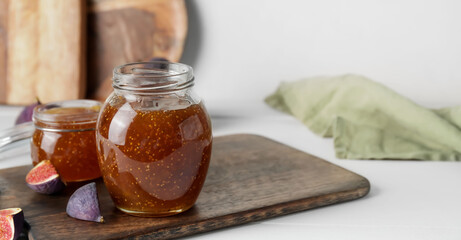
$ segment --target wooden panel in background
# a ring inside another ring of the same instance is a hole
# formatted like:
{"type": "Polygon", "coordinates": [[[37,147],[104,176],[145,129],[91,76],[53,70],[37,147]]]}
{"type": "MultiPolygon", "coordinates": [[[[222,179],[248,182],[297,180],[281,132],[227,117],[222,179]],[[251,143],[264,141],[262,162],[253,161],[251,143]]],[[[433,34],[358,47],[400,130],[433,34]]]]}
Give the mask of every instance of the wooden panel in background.
{"type": "Polygon", "coordinates": [[[86,85],[85,65],[86,57],[86,6],[85,1],[79,0],[40,0],[40,17],[39,50],[38,54],[39,58],[39,67],[38,76],[36,79],[36,94],[45,102],[67,99],[76,99],[84,97],[86,85]]]}
{"type": "Polygon", "coordinates": [[[26,0],[10,0],[8,10],[8,34],[7,72],[6,85],[6,102],[12,104],[27,104],[33,102],[37,96],[44,102],[68,99],[76,99],[84,96],[85,86],[85,26],[86,6],[85,1],[75,0],[36,0],[32,1],[26,0]]]}
{"type": "Polygon", "coordinates": [[[35,193],[26,186],[24,179],[31,166],[26,166],[0,170],[0,209],[11,207],[20,207],[24,209],[25,218],[31,225],[31,234],[35,240],[49,239],[92,239],[158,239],[173,238],[251,222],[287,214],[355,199],[365,196],[370,188],[368,180],[356,174],[321,159],[260,136],[243,134],[218,137],[214,139],[212,156],[207,178],[202,191],[194,207],[184,213],[164,218],[144,218],[130,216],[119,211],[115,208],[101,180],[97,181],[101,210],[105,223],[86,222],[68,217],[65,212],[67,201],[75,188],[68,186],[63,193],[49,196],[35,193]]]}
{"type": "Polygon", "coordinates": [[[35,80],[38,74],[38,37],[39,31],[38,26],[38,16],[39,12],[38,5],[38,1],[16,0],[9,1],[8,16],[8,43],[7,64],[6,93],[6,102],[13,104],[24,104],[34,102],[36,97],[35,90],[35,80]]]}
{"type": "Polygon", "coordinates": [[[0,103],[1,103],[6,101],[6,84],[7,70],[6,72],[7,66],[7,38],[8,16],[7,12],[8,8],[8,0],[0,0],[0,103]]]}
{"type": "Polygon", "coordinates": [[[162,57],[174,62],[178,62],[182,54],[187,32],[187,13],[184,0],[89,0],[88,5],[88,80],[87,97],[104,100],[112,90],[111,83],[112,71],[115,66],[131,62],[146,61],[154,57],[162,57]]]}
{"type": "Polygon", "coordinates": [[[111,83],[112,69],[116,66],[130,62],[147,61],[155,57],[165,58],[174,62],[178,62],[182,54],[187,32],[187,13],[184,0],[65,0],[0,0],[0,103],[23,104],[34,102],[36,97],[45,102],[86,97],[104,100],[112,90],[111,83]],[[88,48],[84,45],[88,41],[88,48]]]}

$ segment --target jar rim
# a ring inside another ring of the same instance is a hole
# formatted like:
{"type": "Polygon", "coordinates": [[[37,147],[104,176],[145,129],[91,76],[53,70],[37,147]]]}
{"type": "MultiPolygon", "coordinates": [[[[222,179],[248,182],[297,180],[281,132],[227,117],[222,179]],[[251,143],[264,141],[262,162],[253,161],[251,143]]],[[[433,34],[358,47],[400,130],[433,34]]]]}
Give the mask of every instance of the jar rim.
{"type": "Polygon", "coordinates": [[[185,89],[193,86],[194,82],[193,68],[187,64],[156,60],[158,61],[140,62],[129,63],[115,67],[113,71],[113,89],[141,92],[167,92],[185,89]]]}
{"type": "Polygon", "coordinates": [[[93,100],[80,99],[78,100],[68,100],[62,101],[52,102],[45,104],[40,104],[34,108],[32,118],[34,123],[38,128],[37,123],[43,123],[52,128],[57,127],[61,124],[72,125],[83,125],[87,124],[96,123],[102,104],[101,102],[93,100]],[[52,109],[75,109],[78,108],[83,108],[88,111],[52,111],[52,109]]]}

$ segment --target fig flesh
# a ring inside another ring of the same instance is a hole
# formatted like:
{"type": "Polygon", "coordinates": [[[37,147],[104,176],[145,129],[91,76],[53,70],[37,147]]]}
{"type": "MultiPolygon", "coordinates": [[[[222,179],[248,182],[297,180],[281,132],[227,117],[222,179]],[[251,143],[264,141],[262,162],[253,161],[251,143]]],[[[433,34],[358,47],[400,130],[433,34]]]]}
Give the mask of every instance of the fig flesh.
{"type": "Polygon", "coordinates": [[[0,240],[16,240],[20,235],[23,229],[24,221],[24,215],[22,209],[18,208],[10,208],[6,209],[0,210],[0,240]]]}
{"type": "Polygon", "coordinates": [[[68,202],[66,211],[69,216],[77,219],[89,221],[100,222],[104,222],[103,217],[100,213],[99,201],[97,193],[96,184],[92,182],[81,187],[74,192],[70,198],[68,202]]]}
{"type": "Polygon", "coordinates": [[[44,194],[52,194],[57,192],[63,189],[65,185],[61,180],[56,170],[52,164],[49,160],[44,160],[39,163],[27,174],[26,179],[27,185],[36,192],[44,194]]]}

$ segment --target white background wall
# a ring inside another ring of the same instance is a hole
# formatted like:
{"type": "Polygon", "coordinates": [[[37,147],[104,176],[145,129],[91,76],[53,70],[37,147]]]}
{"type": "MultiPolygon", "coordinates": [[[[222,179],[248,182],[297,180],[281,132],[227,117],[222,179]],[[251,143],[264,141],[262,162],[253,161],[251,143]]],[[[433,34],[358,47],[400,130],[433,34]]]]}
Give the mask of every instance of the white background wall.
{"type": "Polygon", "coordinates": [[[260,101],[275,89],[279,82],[284,80],[289,81],[309,76],[351,73],[361,74],[380,82],[423,105],[433,107],[461,104],[461,0],[333,0],[187,0],[190,22],[189,37],[184,56],[182,61],[194,65],[196,76],[196,90],[206,101],[223,100],[228,101],[233,100],[260,101]]]}

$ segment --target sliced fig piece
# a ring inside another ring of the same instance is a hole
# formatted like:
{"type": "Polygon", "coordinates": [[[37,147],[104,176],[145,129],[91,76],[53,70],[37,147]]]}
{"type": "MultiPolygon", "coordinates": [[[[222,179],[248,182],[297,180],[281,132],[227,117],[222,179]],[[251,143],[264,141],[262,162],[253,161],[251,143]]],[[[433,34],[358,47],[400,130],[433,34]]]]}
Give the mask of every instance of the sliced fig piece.
{"type": "Polygon", "coordinates": [[[104,222],[103,217],[100,213],[99,203],[99,199],[97,194],[96,183],[92,182],[81,187],[74,192],[70,198],[68,202],[66,211],[69,216],[75,218],[82,220],[98,222],[104,222]]]}
{"type": "Polygon", "coordinates": [[[23,212],[21,208],[10,208],[6,209],[0,210],[0,239],[3,240],[16,240],[20,235],[23,229],[24,221],[24,216],[23,212]]]}
{"type": "Polygon", "coordinates": [[[65,185],[61,180],[55,168],[49,160],[44,160],[39,163],[27,174],[26,179],[27,184],[30,188],[39,193],[46,194],[50,194],[55,193],[63,189],[65,185]]]}
{"type": "Polygon", "coordinates": [[[24,108],[20,113],[17,118],[15,124],[16,125],[26,122],[28,122],[32,121],[32,117],[34,108],[38,105],[41,104],[39,100],[37,98],[37,102],[24,107],[24,108]]]}

